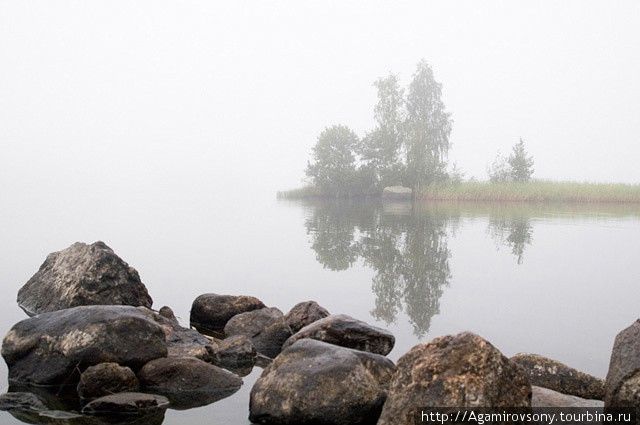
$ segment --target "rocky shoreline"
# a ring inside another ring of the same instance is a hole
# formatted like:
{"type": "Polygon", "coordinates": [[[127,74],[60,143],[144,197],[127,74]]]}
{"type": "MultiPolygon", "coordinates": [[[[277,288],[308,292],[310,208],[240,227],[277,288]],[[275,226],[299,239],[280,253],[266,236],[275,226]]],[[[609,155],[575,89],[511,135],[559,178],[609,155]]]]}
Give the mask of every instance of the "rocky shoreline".
{"type": "Polygon", "coordinates": [[[468,332],[444,336],[414,346],[395,363],[386,357],[396,344],[392,333],[343,314],[331,314],[313,300],[298,303],[287,314],[248,295],[201,294],[192,303],[189,329],[180,325],[169,306],[153,311],[151,299],[137,272],[101,241],[90,245],[79,243],[49,255],[36,274],[18,291],[18,304],[30,317],[15,324],[3,339],[2,355],[9,369],[9,392],[0,395],[0,407],[26,423],[105,424],[162,424],[166,408],[187,409],[209,404],[234,394],[243,384],[242,378],[257,366],[264,369],[250,391],[249,419],[256,424],[415,424],[418,406],[479,407],[514,407],[533,409],[540,407],[631,407],[640,412],[640,320],[621,332],[616,338],[606,381],[536,354],[519,354],[509,359],[482,337],[468,332]]]}

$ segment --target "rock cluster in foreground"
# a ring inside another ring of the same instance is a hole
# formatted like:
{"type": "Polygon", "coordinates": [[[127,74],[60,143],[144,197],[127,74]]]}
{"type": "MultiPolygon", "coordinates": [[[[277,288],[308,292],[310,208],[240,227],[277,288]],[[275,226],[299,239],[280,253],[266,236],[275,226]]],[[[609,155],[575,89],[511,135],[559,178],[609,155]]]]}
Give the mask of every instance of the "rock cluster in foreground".
{"type": "Polygon", "coordinates": [[[1,351],[9,370],[10,392],[0,395],[0,408],[27,423],[69,423],[97,425],[112,423],[137,425],[162,424],[165,409],[186,409],[212,403],[236,392],[242,384],[242,379],[256,364],[265,368],[250,392],[249,410],[251,422],[267,424],[414,424],[417,406],[494,407],[632,407],[640,414],[640,320],[617,336],[607,378],[604,382],[553,360],[532,354],[519,354],[509,359],[482,337],[468,332],[440,337],[415,346],[394,363],[386,357],[396,342],[392,333],[346,315],[333,315],[313,301],[301,302],[285,314],[252,296],[206,293],[193,300],[190,321],[195,330],[181,326],[168,306],[152,311],[150,299],[136,272],[101,241],[92,245],[78,244],[49,256],[41,268],[19,292],[18,302],[30,317],[14,325],[4,338],[1,351]]]}

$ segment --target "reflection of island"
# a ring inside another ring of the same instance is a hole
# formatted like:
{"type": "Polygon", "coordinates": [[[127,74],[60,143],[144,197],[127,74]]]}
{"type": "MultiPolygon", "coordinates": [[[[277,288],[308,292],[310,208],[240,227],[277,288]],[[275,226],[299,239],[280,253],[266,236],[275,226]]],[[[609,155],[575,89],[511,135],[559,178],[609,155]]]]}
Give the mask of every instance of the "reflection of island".
{"type": "Polygon", "coordinates": [[[447,227],[452,217],[447,214],[439,214],[436,210],[417,207],[391,208],[387,205],[353,201],[317,203],[306,223],[307,231],[312,237],[312,247],[317,255],[317,259],[323,266],[332,270],[343,270],[348,268],[359,258],[376,272],[371,288],[376,295],[376,304],[371,313],[375,318],[390,323],[395,321],[398,312],[404,310],[409,317],[416,335],[421,336],[428,332],[432,317],[439,313],[439,300],[442,294],[442,288],[448,284],[451,277],[449,266],[450,251],[447,246],[447,227]]]}
{"type": "Polygon", "coordinates": [[[528,217],[510,217],[502,216],[498,217],[494,216],[490,217],[487,232],[494,240],[498,248],[500,245],[510,247],[512,252],[517,258],[517,263],[522,265],[524,252],[526,246],[532,244],[532,238],[533,228],[528,217]]]}

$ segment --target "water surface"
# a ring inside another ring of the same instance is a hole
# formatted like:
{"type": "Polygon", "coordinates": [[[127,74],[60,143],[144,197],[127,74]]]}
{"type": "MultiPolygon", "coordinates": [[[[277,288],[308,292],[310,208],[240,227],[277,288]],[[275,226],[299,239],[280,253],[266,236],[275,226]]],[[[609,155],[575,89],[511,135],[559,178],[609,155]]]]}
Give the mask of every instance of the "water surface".
{"type": "MultiPolygon", "coordinates": [[[[34,274],[49,252],[60,250],[77,241],[102,240],[139,272],[154,300],[154,309],[169,304],[186,325],[191,304],[198,295],[208,292],[253,295],[286,313],[298,301],[315,300],[333,313],[344,313],[393,331],[398,342],[389,357],[395,360],[417,343],[468,330],[483,336],[508,356],[521,352],[540,353],[592,374],[605,377],[614,336],[638,318],[640,238],[640,208],[630,206],[415,203],[368,201],[265,201],[235,200],[222,203],[193,197],[173,200],[160,199],[135,206],[124,201],[101,210],[96,203],[79,204],[62,212],[40,208],[8,208],[0,226],[2,232],[0,274],[3,285],[0,331],[4,335],[14,323],[26,317],[14,302],[18,289],[34,274]]],[[[184,411],[168,410],[163,424],[248,423],[248,394],[261,369],[255,369],[237,394],[211,405],[184,411]]],[[[0,422],[10,424],[23,423],[0,411],[0,422]]],[[[0,378],[6,385],[7,367],[1,363],[0,378]]]]}

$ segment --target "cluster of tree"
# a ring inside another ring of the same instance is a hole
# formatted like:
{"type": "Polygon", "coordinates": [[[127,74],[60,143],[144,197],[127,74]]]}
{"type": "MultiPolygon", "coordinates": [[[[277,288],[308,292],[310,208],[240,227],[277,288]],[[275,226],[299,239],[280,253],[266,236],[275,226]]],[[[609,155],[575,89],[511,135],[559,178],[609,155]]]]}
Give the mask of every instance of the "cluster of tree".
{"type": "Polygon", "coordinates": [[[527,154],[524,147],[524,142],[521,137],[519,142],[513,146],[511,156],[505,157],[498,153],[493,163],[487,170],[489,177],[491,183],[516,182],[524,182],[529,181],[534,171],[533,165],[534,165],[533,157],[527,154]]]}
{"type": "Polygon", "coordinates": [[[319,194],[335,196],[349,196],[380,193],[385,186],[402,185],[418,190],[434,182],[446,180],[450,177],[446,170],[448,153],[450,148],[449,138],[452,128],[452,121],[441,98],[441,84],[435,81],[431,67],[423,60],[419,64],[406,91],[400,87],[398,76],[393,74],[377,80],[373,85],[377,88],[378,102],[373,109],[376,127],[361,139],[347,126],[337,125],[326,128],[319,136],[312,153],[313,160],[307,164],[306,174],[319,194]]]}

